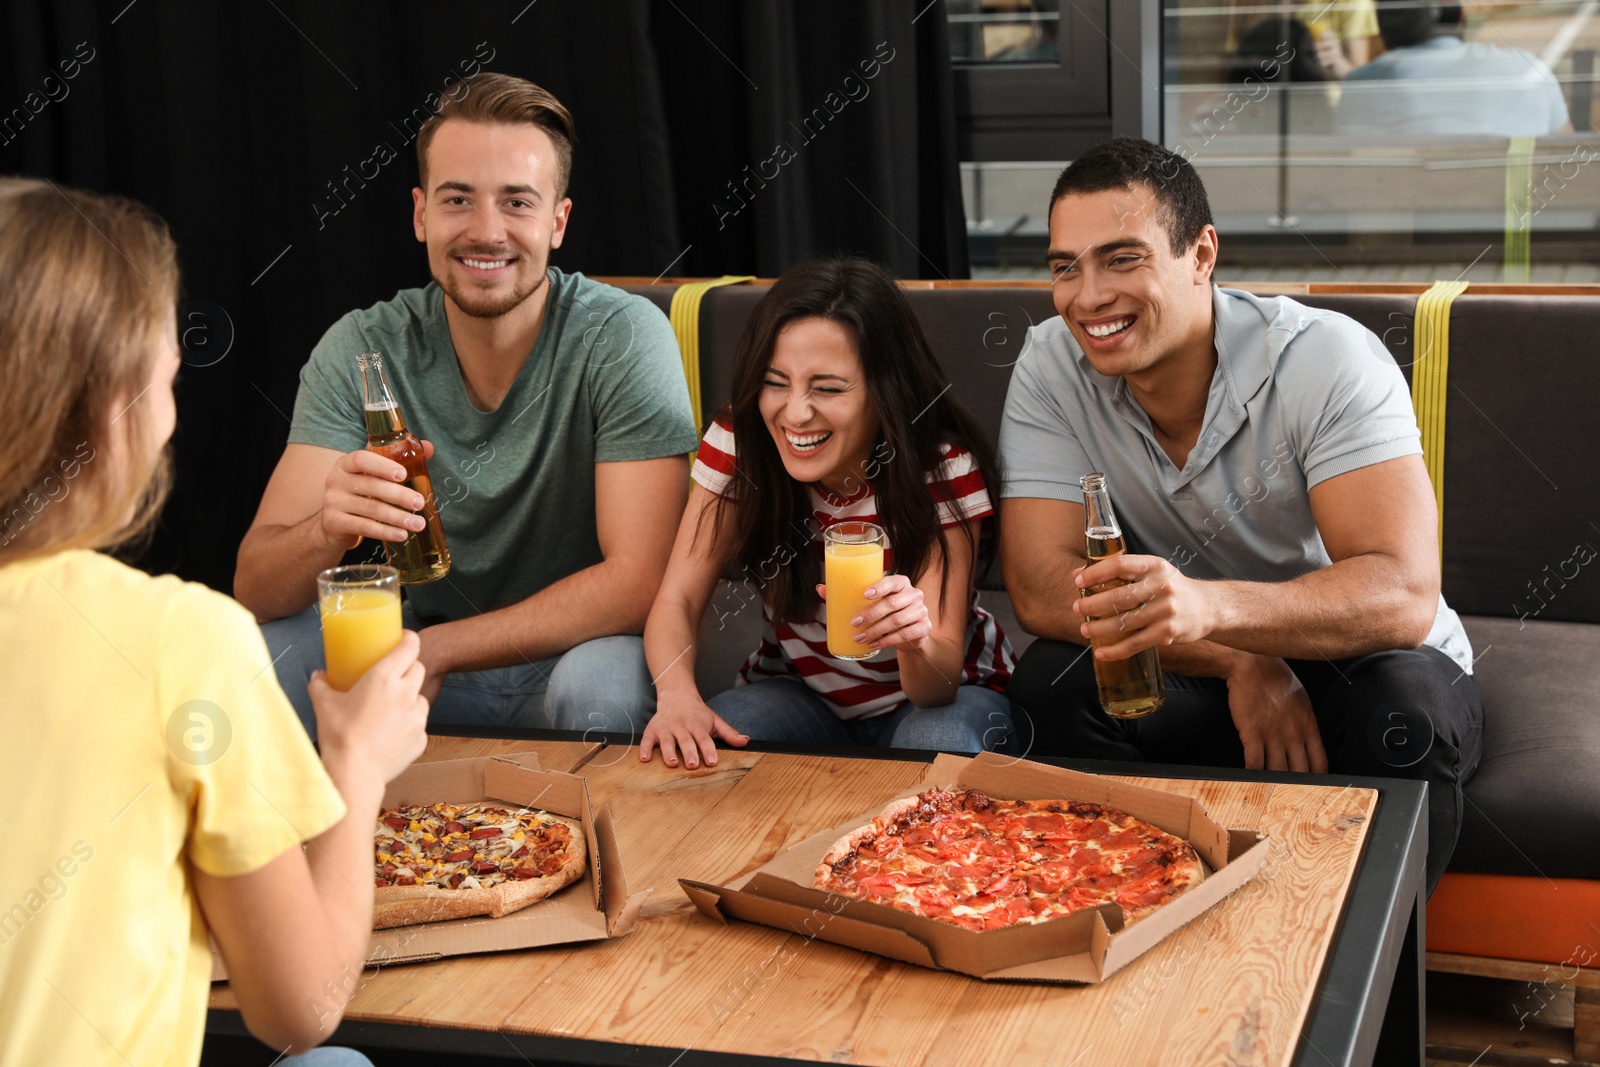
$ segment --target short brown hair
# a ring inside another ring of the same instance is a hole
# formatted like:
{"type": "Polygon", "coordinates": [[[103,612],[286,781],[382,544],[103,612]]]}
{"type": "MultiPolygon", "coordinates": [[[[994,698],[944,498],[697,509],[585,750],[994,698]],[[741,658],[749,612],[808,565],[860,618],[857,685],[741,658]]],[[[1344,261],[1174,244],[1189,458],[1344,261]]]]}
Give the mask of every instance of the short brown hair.
{"type": "Polygon", "coordinates": [[[1148,185],[1155,193],[1160,221],[1164,224],[1173,256],[1183,256],[1213,221],[1206,190],[1194,167],[1182,155],[1148,140],[1124,136],[1103,141],[1091,147],[1061,172],[1050,199],[1046,218],[1063,196],[1132,188],[1135,182],[1148,185]]]}
{"type": "Polygon", "coordinates": [[[6,427],[7,445],[0,453],[0,563],[70,548],[99,548],[126,542],[154,525],[170,483],[168,449],[148,446],[151,405],[137,403],[150,384],[164,346],[171,344],[178,287],[176,249],[164,223],[145,207],[125,198],[105,196],[31,179],[0,179],[0,382],[0,423],[6,427]]]}
{"type": "Polygon", "coordinates": [[[438,127],[449,119],[488,125],[533,125],[541,129],[552,139],[557,153],[557,180],[556,199],[564,198],[571,170],[573,147],[576,142],[575,123],[569,110],[548,91],[531,82],[514,76],[484,71],[463,79],[443,97],[440,109],[421,126],[416,139],[420,184],[427,194],[427,150],[438,127]]]}

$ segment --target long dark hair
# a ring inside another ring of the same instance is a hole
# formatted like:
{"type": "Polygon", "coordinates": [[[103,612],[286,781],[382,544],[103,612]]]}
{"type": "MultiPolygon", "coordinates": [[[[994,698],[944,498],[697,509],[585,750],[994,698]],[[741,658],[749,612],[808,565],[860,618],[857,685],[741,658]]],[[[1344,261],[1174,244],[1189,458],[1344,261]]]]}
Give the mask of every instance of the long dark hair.
{"type": "MultiPolygon", "coordinates": [[[[814,587],[821,581],[820,555],[809,546],[817,532],[806,485],[789,476],[761,414],[759,401],[778,335],[789,324],[806,318],[822,318],[842,325],[855,339],[869,396],[882,427],[866,470],[895,560],[895,570],[916,581],[935,560],[948,566],[948,544],[924,476],[942,462],[941,445],[955,445],[970,453],[990,493],[998,496],[1000,485],[994,449],[970,410],[954,396],[913,311],[893,276],[873,262],[857,258],[826,258],[803,263],[784,273],[756,306],[737,346],[730,408],[739,469],[729,489],[728,507],[716,507],[713,530],[719,538],[726,524],[737,546],[734,559],[746,580],[756,581],[772,619],[812,619],[820,603],[814,587]]],[[[991,563],[997,543],[993,518],[984,521],[974,577],[991,563]]],[[[948,584],[948,570],[939,598],[942,609],[948,584]]]]}

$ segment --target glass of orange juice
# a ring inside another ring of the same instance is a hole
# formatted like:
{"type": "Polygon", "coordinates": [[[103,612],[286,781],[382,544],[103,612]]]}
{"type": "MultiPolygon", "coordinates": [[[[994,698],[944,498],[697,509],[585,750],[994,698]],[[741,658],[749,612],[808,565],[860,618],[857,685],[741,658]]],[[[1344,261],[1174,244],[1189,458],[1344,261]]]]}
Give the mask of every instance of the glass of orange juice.
{"type": "Polygon", "coordinates": [[[826,596],[827,642],[829,653],[841,659],[867,659],[876,654],[876,650],[855,641],[853,636],[861,630],[850,622],[869,605],[864,592],[884,575],[884,530],[875,524],[856,521],[834,523],[824,530],[824,551],[826,596]]]}
{"type": "Polygon", "coordinates": [[[379,660],[399,644],[402,633],[401,602],[397,569],[386,565],[363,564],[331,568],[318,574],[317,582],[328,682],[335,690],[348,691],[379,660]]]}

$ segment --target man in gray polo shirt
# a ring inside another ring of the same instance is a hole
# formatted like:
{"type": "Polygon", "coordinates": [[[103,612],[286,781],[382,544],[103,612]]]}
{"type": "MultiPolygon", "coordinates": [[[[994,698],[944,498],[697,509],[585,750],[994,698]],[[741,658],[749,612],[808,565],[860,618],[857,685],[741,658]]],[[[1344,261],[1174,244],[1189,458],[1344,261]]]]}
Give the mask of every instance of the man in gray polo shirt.
{"type": "Polygon", "coordinates": [[[1023,628],[1040,637],[1020,662],[1009,687],[1019,728],[1033,752],[1081,757],[1416,778],[1429,782],[1429,887],[1441,876],[1460,830],[1463,785],[1480,758],[1483,711],[1471,677],[1472,653],[1458,618],[1441,598],[1436,509],[1406,384],[1394,361],[1370,332],[1342,315],[1213,286],[1218,240],[1199,176],[1183,158],[1151,142],[1122,138],[1096,146],[1063,172],[1051,197],[1049,260],[1058,317],[1035,328],[1011,380],[1000,443],[1005,467],[1000,545],[1007,587],[1023,628]],[[1089,639],[1105,661],[1159,647],[1168,692],[1165,706],[1143,719],[1112,719],[1098,705],[1089,639]],[[1128,552],[1086,568],[1081,475],[1104,471],[1128,552]],[[1082,600],[1078,590],[1119,579],[1129,584],[1082,600]]]}

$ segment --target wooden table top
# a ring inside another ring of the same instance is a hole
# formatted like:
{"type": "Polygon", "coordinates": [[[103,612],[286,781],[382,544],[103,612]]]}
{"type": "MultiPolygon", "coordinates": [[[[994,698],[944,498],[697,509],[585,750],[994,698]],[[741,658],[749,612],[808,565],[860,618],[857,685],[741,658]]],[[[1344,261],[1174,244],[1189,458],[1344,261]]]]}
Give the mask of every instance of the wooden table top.
{"type": "MultiPolygon", "coordinates": [[[[1285,1064],[1292,1060],[1377,799],[1375,790],[1292,784],[1125,778],[1199,798],[1222,825],[1259,827],[1274,838],[1265,867],[1254,881],[1098,986],[993,983],[917,967],[749,923],[722,924],[698,914],[676,883],[679,876],[720,883],[761,866],[790,844],[880,804],[923,778],[926,763],[725,751],[718,766],[691,772],[638,762],[636,748],[598,748],[578,742],[432,737],[424,760],[537,751],[545,768],[585,774],[595,807],[611,803],[630,890],[654,888],[631,935],[607,942],[466,957],[384,968],[361,985],[346,1013],[353,1020],[550,1035],[622,1043],[873,1064],[1049,1064],[1053,1067],[1184,1063],[1285,1064]]],[[[236,1007],[226,985],[212,989],[212,1008],[236,1007]]]]}

